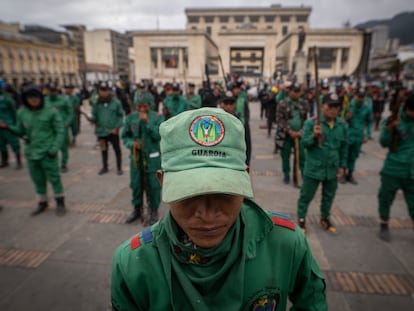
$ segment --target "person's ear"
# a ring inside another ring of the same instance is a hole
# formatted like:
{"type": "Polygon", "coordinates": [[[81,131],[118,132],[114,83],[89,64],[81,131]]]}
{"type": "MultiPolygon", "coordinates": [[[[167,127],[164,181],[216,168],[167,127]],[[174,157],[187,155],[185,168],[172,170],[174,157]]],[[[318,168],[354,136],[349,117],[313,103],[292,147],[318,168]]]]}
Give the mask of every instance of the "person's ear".
{"type": "Polygon", "coordinates": [[[156,176],[159,182],[161,187],[162,187],[163,183],[163,171],[161,170],[157,170],[156,172],[156,176]]]}

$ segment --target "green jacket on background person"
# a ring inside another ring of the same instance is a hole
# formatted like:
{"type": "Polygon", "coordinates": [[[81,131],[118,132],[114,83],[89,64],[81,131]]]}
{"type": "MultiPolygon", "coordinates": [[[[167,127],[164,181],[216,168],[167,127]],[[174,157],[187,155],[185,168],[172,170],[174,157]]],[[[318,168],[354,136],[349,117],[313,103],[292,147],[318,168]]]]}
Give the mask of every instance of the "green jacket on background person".
{"type": "Polygon", "coordinates": [[[5,92],[1,93],[0,94],[0,120],[4,121],[7,125],[15,124],[16,120],[16,104],[12,97],[11,97],[5,92]]]}
{"type": "Polygon", "coordinates": [[[346,167],[348,151],[348,141],[347,126],[341,117],[337,117],[332,128],[328,124],[323,114],[321,114],[321,124],[323,133],[322,144],[320,148],[318,144],[318,140],[313,137],[313,129],[317,119],[308,119],[304,125],[301,143],[306,150],[306,158],[304,170],[304,175],[319,180],[326,180],[335,179],[339,168],[342,167],[346,167]]]}
{"type": "Polygon", "coordinates": [[[24,154],[28,160],[40,160],[49,154],[50,155],[55,155],[61,147],[64,140],[64,128],[62,120],[59,113],[53,109],[47,107],[43,107],[35,111],[25,107],[18,111],[17,116],[17,121],[15,125],[8,127],[20,135],[25,136],[27,140],[24,154]]]}
{"type": "MultiPolygon", "coordinates": [[[[383,174],[396,177],[414,179],[414,139],[410,139],[414,137],[414,120],[407,117],[404,111],[400,111],[400,123],[397,128],[398,133],[397,148],[397,152],[388,152],[381,172],[383,174]]],[[[391,148],[393,133],[385,129],[388,119],[383,121],[379,140],[382,147],[387,148],[391,148]]]]}
{"type": "Polygon", "coordinates": [[[109,135],[111,130],[115,128],[121,128],[123,123],[123,110],[121,104],[118,100],[111,96],[108,100],[104,100],[99,98],[96,103],[92,107],[92,120],[96,125],[96,135],[99,137],[105,137],[109,135]]]}
{"type": "Polygon", "coordinates": [[[349,126],[349,143],[362,143],[363,139],[370,137],[370,130],[372,127],[372,109],[369,108],[368,104],[365,103],[365,99],[363,104],[359,106],[357,104],[355,98],[351,100],[350,106],[351,118],[349,126]]]}
{"type": "MultiPolygon", "coordinates": [[[[126,148],[132,150],[134,143],[137,139],[141,140],[143,144],[142,150],[146,164],[146,172],[155,172],[161,168],[160,153],[160,141],[159,126],[162,120],[155,111],[150,110],[148,113],[149,123],[147,124],[143,121],[139,119],[139,112],[134,112],[127,116],[124,123],[121,137],[126,148]]],[[[130,156],[130,157],[134,156],[132,151],[130,156]]]]}
{"type": "Polygon", "coordinates": [[[173,117],[187,110],[188,104],[183,95],[177,94],[173,94],[171,95],[170,95],[165,99],[164,104],[165,108],[168,110],[167,115],[169,111],[169,116],[167,117],[173,117]]]}
{"type": "Polygon", "coordinates": [[[57,110],[59,113],[63,122],[65,128],[69,127],[73,120],[74,116],[73,108],[71,103],[64,97],[61,95],[48,95],[46,96],[45,97],[45,107],[46,107],[57,110]]]}

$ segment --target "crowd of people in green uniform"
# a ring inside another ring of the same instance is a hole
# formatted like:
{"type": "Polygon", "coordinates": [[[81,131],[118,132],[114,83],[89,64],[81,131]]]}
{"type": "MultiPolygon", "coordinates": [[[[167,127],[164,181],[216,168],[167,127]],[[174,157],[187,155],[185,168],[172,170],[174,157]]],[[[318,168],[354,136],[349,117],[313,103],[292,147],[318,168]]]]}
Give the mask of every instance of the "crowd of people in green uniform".
{"type": "Polygon", "coordinates": [[[320,184],[322,188],[320,223],[322,228],[332,234],[336,233],[335,224],[330,221],[330,212],[339,183],[358,184],[354,172],[363,144],[372,139],[373,126],[380,131],[380,145],[389,149],[381,173],[381,183],[378,195],[379,216],[381,220],[379,236],[383,241],[390,241],[389,223],[391,206],[398,189],[403,191],[411,218],[414,222],[414,94],[399,91],[393,96],[402,102],[398,113],[381,120],[385,105],[389,97],[379,85],[364,88],[341,85],[335,88],[324,80],[319,91],[290,81],[264,86],[258,93],[261,104],[261,117],[267,117],[267,135],[275,134],[275,153],[281,152],[283,178],[281,182],[300,188],[297,206],[297,224],[287,215],[266,213],[254,203],[248,170],[251,158],[251,149],[249,97],[243,80],[235,79],[230,84],[204,83],[197,93],[195,84],[166,83],[160,93],[154,85],[141,81],[132,92],[126,83],[99,82],[90,96],[91,114],[81,110],[82,101],[74,94],[74,85],[65,85],[63,94],[56,84],[50,84],[44,89],[34,85],[26,85],[21,94],[22,106],[16,110],[16,101],[6,91],[4,83],[0,79],[0,135],[1,169],[9,166],[7,145],[15,153],[17,170],[22,167],[19,138],[24,141],[26,163],[38,197],[38,205],[31,214],[38,215],[48,207],[47,182],[52,184],[56,202],[56,213],[60,216],[66,212],[61,174],[70,171],[69,146],[75,146],[82,114],[94,126],[97,144],[101,149],[102,166],[97,174],[104,175],[109,172],[108,151],[110,143],[115,153],[117,175],[123,175],[121,143],[128,149],[132,212],[124,222],[144,221],[144,193],[151,226],[122,245],[114,256],[112,283],[112,305],[114,310],[164,310],[172,306],[176,309],[210,310],[212,306],[226,310],[236,303],[259,310],[285,304],[288,296],[297,310],[326,310],[325,283],[306,241],[306,217],[309,206],[320,184]],[[288,255],[279,258],[273,268],[262,275],[257,274],[257,266],[265,265],[274,248],[288,255]],[[160,222],[158,213],[161,197],[171,208],[160,222]],[[226,288],[226,296],[216,289],[217,282],[226,288]],[[254,271],[256,283],[249,278],[254,271]],[[292,269],[283,271],[288,262],[292,269]],[[162,287],[163,295],[156,289],[162,287]]]}

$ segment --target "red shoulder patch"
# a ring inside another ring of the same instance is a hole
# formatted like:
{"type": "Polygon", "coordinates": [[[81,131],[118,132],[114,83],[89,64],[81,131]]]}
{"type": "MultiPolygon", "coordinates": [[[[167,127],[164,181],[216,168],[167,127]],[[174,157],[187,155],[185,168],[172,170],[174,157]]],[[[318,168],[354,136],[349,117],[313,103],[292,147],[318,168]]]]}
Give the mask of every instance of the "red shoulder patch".
{"type": "Polygon", "coordinates": [[[133,250],[139,247],[140,245],[141,247],[141,243],[140,240],[139,235],[135,235],[137,236],[132,237],[130,242],[130,246],[131,250],[133,250]]]}
{"type": "Polygon", "coordinates": [[[276,225],[284,227],[292,230],[295,231],[295,224],[291,221],[287,219],[282,218],[274,216],[272,218],[273,223],[276,225]]]}

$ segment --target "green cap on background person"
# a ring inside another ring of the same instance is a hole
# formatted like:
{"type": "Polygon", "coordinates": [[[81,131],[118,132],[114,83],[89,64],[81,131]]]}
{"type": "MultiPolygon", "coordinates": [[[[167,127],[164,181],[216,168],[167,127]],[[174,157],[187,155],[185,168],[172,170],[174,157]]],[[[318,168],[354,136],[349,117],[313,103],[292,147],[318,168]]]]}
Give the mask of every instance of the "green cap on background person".
{"type": "Polygon", "coordinates": [[[136,101],[136,104],[140,105],[141,104],[151,104],[152,100],[152,99],[149,93],[145,92],[145,93],[138,94],[136,101]]]}
{"type": "Polygon", "coordinates": [[[322,99],[322,104],[326,104],[330,106],[339,106],[340,104],[339,97],[334,93],[328,93],[328,94],[323,96],[322,99]]]}
{"type": "Polygon", "coordinates": [[[217,193],[237,195],[252,199],[253,193],[250,179],[245,162],[246,154],[246,147],[244,137],[244,127],[240,120],[221,109],[215,108],[201,108],[196,110],[186,111],[162,123],[160,127],[162,169],[164,173],[162,189],[162,197],[164,202],[169,203],[200,195],[217,193]]]}

